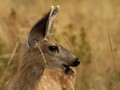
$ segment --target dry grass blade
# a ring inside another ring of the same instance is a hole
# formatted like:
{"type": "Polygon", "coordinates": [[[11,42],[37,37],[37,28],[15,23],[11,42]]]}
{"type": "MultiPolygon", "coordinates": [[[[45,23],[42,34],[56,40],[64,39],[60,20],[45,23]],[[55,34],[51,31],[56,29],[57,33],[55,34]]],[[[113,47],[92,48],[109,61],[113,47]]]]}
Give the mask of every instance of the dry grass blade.
{"type": "MultiPolygon", "coordinates": [[[[9,58],[11,58],[11,55],[13,54],[9,53],[8,54],[0,55],[0,59],[9,58]]],[[[19,54],[17,53],[15,53],[15,56],[19,54]]]]}
{"type": "Polygon", "coordinates": [[[19,42],[17,42],[14,49],[13,50],[13,51],[10,58],[8,62],[8,66],[10,64],[13,58],[14,57],[19,44],[17,43],[19,42]]]}
{"type": "Polygon", "coordinates": [[[67,44],[73,52],[74,53],[77,55],[76,51],[75,51],[67,39],[63,36],[63,37],[67,44]]]}
{"type": "Polygon", "coordinates": [[[116,85],[118,89],[119,90],[120,90],[119,87],[119,83],[118,85],[119,81],[118,80],[116,67],[114,53],[113,55],[113,50],[111,40],[109,35],[108,33],[108,37],[110,46],[112,56],[114,67],[114,72],[117,80],[116,85]]]}
{"type": "Polygon", "coordinates": [[[41,46],[40,43],[39,43],[35,41],[38,48],[39,48],[39,52],[40,51],[45,64],[46,66],[46,60],[41,48],[39,47],[41,46]]]}
{"type": "Polygon", "coordinates": [[[0,86],[1,88],[1,83],[2,83],[5,77],[8,70],[10,64],[13,59],[13,57],[14,57],[19,44],[18,42],[17,42],[14,49],[13,50],[13,51],[9,60],[6,68],[1,78],[0,82],[0,86]]]}
{"type": "Polygon", "coordinates": [[[0,59],[6,58],[10,58],[11,56],[11,54],[9,52],[8,54],[0,55],[0,59]]]}

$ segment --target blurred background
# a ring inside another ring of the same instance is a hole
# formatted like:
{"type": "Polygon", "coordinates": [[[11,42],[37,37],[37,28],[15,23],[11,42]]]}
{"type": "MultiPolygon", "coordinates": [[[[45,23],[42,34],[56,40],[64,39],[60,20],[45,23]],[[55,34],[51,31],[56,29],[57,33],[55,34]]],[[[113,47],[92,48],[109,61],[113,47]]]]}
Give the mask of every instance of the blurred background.
{"type": "Polygon", "coordinates": [[[58,5],[60,6],[60,10],[55,21],[54,28],[53,36],[55,37],[57,41],[65,47],[70,50],[69,46],[67,45],[62,36],[65,36],[71,44],[75,51],[75,54],[81,59],[81,63],[80,67],[77,68],[77,77],[75,86],[75,90],[120,90],[120,0],[0,0],[0,90],[3,90],[3,87],[5,83],[14,72],[15,74],[18,59],[18,55],[20,51],[22,45],[25,41],[28,34],[28,33],[34,24],[44,15],[49,11],[51,5],[58,5]],[[108,32],[110,37],[113,49],[111,54],[110,43],[108,37],[108,32]],[[112,54],[113,52],[113,56],[112,58],[112,54]],[[10,61],[11,63],[7,62],[10,61]]]}

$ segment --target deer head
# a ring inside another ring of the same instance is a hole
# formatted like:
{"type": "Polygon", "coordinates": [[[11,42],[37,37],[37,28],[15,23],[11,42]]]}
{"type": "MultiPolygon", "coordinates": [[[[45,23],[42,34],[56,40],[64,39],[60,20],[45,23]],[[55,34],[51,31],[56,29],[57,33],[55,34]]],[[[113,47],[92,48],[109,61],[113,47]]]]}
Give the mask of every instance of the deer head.
{"type": "MultiPolygon", "coordinates": [[[[67,74],[71,74],[75,72],[68,66],[72,66],[75,67],[79,65],[80,63],[79,59],[75,57],[72,53],[67,50],[55,41],[53,37],[51,36],[51,32],[53,24],[54,21],[59,9],[59,5],[54,11],[54,7],[52,5],[51,8],[47,15],[46,15],[34,26],[29,34],[27,42],[28,42],[28,47],[29,45],[30,52],[27,53],[34,53],[34,56],[32,56],[38,58],[33,61],[36,62],[40,61],[44,67],[53,69],[65,72],[67,74]],[[42,52],[46,61],[46,62],[45,64],[43,59],[41,59],[42,54],[42,52]],[[41,52],[38,48],[38,45],[39,45],[39,48],[40,46],[41,52]],[[35,42],[39,43],[41,44],[35,44],[37,43],[35,42]]],[[[32,57],[31,58],[32,60],[32,57]]]]}

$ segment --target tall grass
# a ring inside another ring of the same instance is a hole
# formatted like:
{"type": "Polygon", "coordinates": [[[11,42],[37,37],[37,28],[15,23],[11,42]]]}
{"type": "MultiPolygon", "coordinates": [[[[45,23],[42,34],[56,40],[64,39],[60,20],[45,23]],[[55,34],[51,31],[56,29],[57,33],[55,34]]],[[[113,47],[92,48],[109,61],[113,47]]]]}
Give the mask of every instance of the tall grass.
{"type": "Polygon", "coordinates": [[[113,52],[113,49],[111,40],[109,35],[108,33],[108,38],[110,46],[112,58],[114,67],[114,72],[116,79],[116,86],[118,90],[120,90],[119,86],[119,82],[118,79],[116,66],[115,59],[113,52]]]}
{"type": "Polygon", "coordinates": [[[7,67],[5,68],[3,73],[0,79],[0,89],[2,89],[3,85],[2,87],[3,83],[3,82],[6,76],[6,74],[8,71],[10,65],[14,57],[19,44],[17,43],[19,42],[17,42],[13,50],[9,60],[8,59],[7,67]]]}
{"type": "Polygon", "coordinates": [[[0,5],[0,80],[1,80],[0,84],[1,86],[0,90],[3,90],[3,87],[5,83],[15,71],[16,69],[16,65],[18,58],[18,56],[14,56],[14,58],[10,55],[13,55],[11,53],[15,47],[16,42],[19,42],[19,47],[16,49],[18,50],[16,54],[18,54],[21,45],[25,42],[27,35],[27,34],[30,30],[30,29],[35,23],[38,20],[46,13],[51,5],[60,5],[60,11],[56,19],[54,26],[54,30],[53,35],[59,43],[60,43],[69,49],[68,45],[66,45],[64,40],[62,36],[66,36],[68,40],[76,52],[76,56],[80,57],[81,62],[81,66],[77,68],[77,75],[75,87],[75,90],[99,90],[97,89],[104,90],[120,90],[119,88],[120,82],[120,68],[119,70],[120,62],[119,60],[120,56],[120,27],[119,23],[120,19],[120,4],[119,6],[120,0],[71,0],[67,1],[63,0],[64,1],[57,0],[53,1],[45,0],[10,0],[4,0],[0,5]],[[109,32],[111,36],[109,39],[111,50],[111,52],[109,52],[109,48],[107,44],[106,43],[108,40],[105,35],[104,32],[109,32]],[[9,66],[7,66],[8,62],[10,63],[9,58],[13,58],[12,62],[9,66]],[[110,55],[112,54],[113,61],[109,60],[111,59],[110,55]],[[10,68],[6,71],[6,66],[10,68]],[[112,64],[114,64],[114,68],[113,69],[112,64]],[[98,83],[96,83],[96,78],[98,81],[98,83]],[[114,48],[111,48],[113,44],[114,48]],[[114,58],[116,54],[117,58],[114,58]],[[8,72],[4,74],[3,76],[4,72],[8,72]],[[112,39],[112,43],[111,45],[111,41],[112,39]]]}

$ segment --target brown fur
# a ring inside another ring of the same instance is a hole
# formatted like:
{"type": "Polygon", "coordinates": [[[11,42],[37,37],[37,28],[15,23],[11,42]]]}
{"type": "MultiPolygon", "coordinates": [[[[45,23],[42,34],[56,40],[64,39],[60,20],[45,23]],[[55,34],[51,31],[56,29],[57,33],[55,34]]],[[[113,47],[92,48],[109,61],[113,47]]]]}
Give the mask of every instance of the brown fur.
{"type": "MultiPolygon", "coordinates": [[[[45,90],[45,87],[51,88],[47,86],[49,85],[44,86],[44,85],[41,83],[45,81],[45,83],[49,83],[51,87],[54,86],[55,83],[58,84],[55,88],[50,90],[66,90],[68,88],[72,88],[70,89],[73,90],[74,86],[74,81],[75,77],[73,74],[72,76],[66,75],[62,72],[59,72],[54,70],[46,69],[44,76],[43,74],[44,68],[45,68],[44,66],[44,62],[42,57],[40,53],[38,48],[31,49],[25,44],[23,47],[21,55],[21,59],[19,61],[19,65],[17,73],[11,78],[7,84],[5,90],[45,90]],[[40,79],[42,75],[43,75],[43,77],[46,76],[46,78],[42,78],[40,82],[40,79]],[[72,83],[72,87],[70,83],[70,81],[72,83]],[[48,80],[46,80],[44,79],[48,78],[48,80]],[[66,85],[67,88],[65,88],[66,85]],[[37,52],[39,53],[36,53],[37,52]],[[39,58],[41,59],[38,59],[39,58]],[[39,88],[41,89],[38,89],[39,88]]],[[[54,39],[50,37],[49,39],[50,43],[49,41],[50,44],[56,44],[54,43],[58,44],[54,41],[54,39]]],[[[49,90],[51,89],[46,89],[49,90]]]]}
{"type": "MultiPolygon", "coordinates": [[[[75,89],[74,88],[75,76],[73,73],[73,70],[69,68],[64,66],[64,65],[68,66],[74,64],[76,60],[76,57],[71,53],[63,47],[57,43],[54,39],[50,34],[47,34],[47,30],[45,29],[46,23],[50,22],[48,21],[54,19],[54,14],[55,14],[56,17],[56,13],[55,13],[57,9],[53,10],[55,11],[51,10],[50,13],[41,20],[34,26],[29,35],[27,42],[23,47],[21,52],[22,52],[20,57],[18,69],[16,74],[8,81],[6,85],[5,90],[65,90],[68,88],[71,90],[75,89]],[[54,46],[58,48],[54,50],[49,49],[51,48],[49,47],[54,47],[54,46]],[[38,47],[35,41],[37,41],[37,43],[40,43],[38,47]],[[45,68],[51,68],[45,70],[45,73],[43,74],[45,68]],[[65,75],[68,74],[72,74],[74,75],[69,76],[65,75]],[[53,15],[50,18],[49,14],[52,13],[51,15],[53,15]],[[51,69],[54,69],[59,71],[50,70],[51,69]],[[45,58],[45,60],[44,61],[43,54],[45,58]],[[50,19],[48,19],[48,17],[49,15],[50,19]],[[57,72],[60,71],[63,71],[61,72],[57,72]],[[40,49],[38,48],[39,46],[40,48],[40,49]],[[46,59],[46,64],[45,62],[46,59]],[[67,69],[67,73],[66,71],[67,69]],[[63,73],[64,72],[66,73],[63,73]]],[[[77,65],[74,66],[78,66],[79,65],[79,61],[77,65]]],[[[50,24],[52,25],[53,23],[50,24]]],[[[50,21],[52,22],[54,21],[50,21]]],[[[49,26],[51,27],[53,26],[49,26]]],[[[49,29],[50,31],[50,28],[49,29]]]]}

